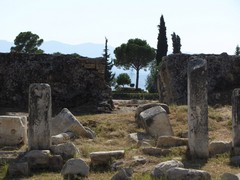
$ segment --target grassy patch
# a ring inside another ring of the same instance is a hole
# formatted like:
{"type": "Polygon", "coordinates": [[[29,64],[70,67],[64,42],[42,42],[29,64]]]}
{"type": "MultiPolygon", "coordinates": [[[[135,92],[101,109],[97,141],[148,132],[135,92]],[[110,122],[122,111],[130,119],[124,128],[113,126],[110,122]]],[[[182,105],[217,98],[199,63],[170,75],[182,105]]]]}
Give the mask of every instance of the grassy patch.
{"type": "Polygon", "coordinates": [[[8,168],[8,164],[7,163],[3,163],[1,164],[0,165],[0,179],[4,179],[5,175],[6,176],[8,168]]]}

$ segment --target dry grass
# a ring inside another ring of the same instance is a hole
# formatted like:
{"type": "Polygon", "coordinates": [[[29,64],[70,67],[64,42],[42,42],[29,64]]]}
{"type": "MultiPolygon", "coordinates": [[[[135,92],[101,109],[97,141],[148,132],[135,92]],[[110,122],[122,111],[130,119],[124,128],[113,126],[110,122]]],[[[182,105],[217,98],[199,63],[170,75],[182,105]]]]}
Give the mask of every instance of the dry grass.
{"type": "MultiPolygon", "coordinates": [[[[77,118],[82,124],[92,129],[96,132],[97,136],[95,140],[79,139],[74,140],[74,142],[79,149],[81,153],[79,157],[83,158],[88,163],[90,163],[89,153],[96,151],[111,150],[117,150],[124,149],[126,153],[123,166],[134,168],[133,180],[146,180],[150,179],[150,174],[156,164],[171,159],[175,159],[183,161],[186,167],[205,170],[210,173],[213,179],[220,179],[220,176],[225,172],[234,173],[238,173],[240,169],[229,165],[229,154],[220,155],[213,158],[209,158],[208,162],[204,163],[200,161],[189,161],[185,159],[186,148],[174,148],[169,156],[165,157],[157,157],[144,155],[137,145],[128,141],[128,134],[135,132],[140,132],[144,130],[138,128],[134,119],[134,113],[135,106],[131,106],[127,105],[127,107],[120,104],[117,110],[110,114],[79,115],[77,118]],[[137,155],[145,157],[147,159],[147,163],[142,165],[133,162],[133,157],[137,155]]],[[[224,107],[215,108],[209,107],[209,140],[231,140],[231,106],[222,106],[224,107]]],[[[187,132],[188,129],[187,124],[187,106],[180,106],[172,105],[170,108],[169,118],[173,128],[175,135],[181,135],[187,132]]],[[[109,179],[116,173],[109,170],[103,171],[91,170],[89,177],[84,179],[92,180],[109,179]]],[[[57,173],[42,172],[26,179],[62,179],[61,175],[57,173]]]]}

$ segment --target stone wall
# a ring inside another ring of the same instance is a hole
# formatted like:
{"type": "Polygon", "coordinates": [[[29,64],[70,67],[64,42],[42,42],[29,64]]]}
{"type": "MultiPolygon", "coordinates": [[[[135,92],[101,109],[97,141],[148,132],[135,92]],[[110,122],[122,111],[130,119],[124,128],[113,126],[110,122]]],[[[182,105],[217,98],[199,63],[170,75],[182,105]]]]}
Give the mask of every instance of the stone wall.
{"type": "Polygon", "coordinates": [[[233,89],[240,87],[240,56],[231,56],[224,53],[219,55],[209,54],[202,54],[194,55],[182,54],[170,55],[163,58],[162,64],[160,68],[158,80],[158,86],[160,101],[169,104],[175,103],[176,104],[187,104],[187,67],[188,61],[194,57],[202,58],[207,60],[208,74],[208,102],[210,105],[221,104],[231,104],[231,97],[233,89]]]}
{"type": "Polygon", "coordinates": [[[9,53],[0,53],[0,107],[19,107],[26,108],[28,104],[28,99],[29,85],[32,83],[47,83],[51,85],[53,107],[71,107],[80,106],[87,103],[96,104],[106,100],[111,100],[111,89],[106,84],[104,80],[105,62],[102,58],[87,58],[83,57],[79,58],[69,55],[63,55],[57,56],[45,54],[31,54],[9,53]]]}

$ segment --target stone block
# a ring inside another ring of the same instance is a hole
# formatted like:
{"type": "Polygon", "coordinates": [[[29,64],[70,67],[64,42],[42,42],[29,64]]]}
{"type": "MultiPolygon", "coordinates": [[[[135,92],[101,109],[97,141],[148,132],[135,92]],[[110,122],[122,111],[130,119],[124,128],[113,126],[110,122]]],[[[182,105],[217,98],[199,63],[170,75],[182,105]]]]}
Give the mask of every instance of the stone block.
{"type": "Polygon", "coordinates": [[[140,118],[144,125],[144,127],[146,131],[150,135],[154,137],[157,137],[165,135],[171,136],[173,135],[173,131],[168,118],[166,111],[160,106],[157,106],[150,108],[141,112],[140,114],[140,118]]]}
{"type": "Polygon", "coordinates": [[[216,155],[217,154],[230,153],[232,148],[232,142],[230,141],[231,142],[221,141],[212,141],[211,143],[210,141],[209,148],[209,155],[212,156],[216,155]]]}
{"type": "Polygon", "coordinates": [[[32,170],[47,169],[49,168],[49,163],[51,155],[49,150],[32,150],[28,152],[24,155],[23,160],[27,161],[30,169],[32,170]]]}
{"type": "Polygon", "coordinates": [[[143,111],[156,106],[161,106],[168,114],[170,113],[168,105],[161,103],[149,103],[147,104],[143,104],[138,106],[135,112],[135,120],[138,126],[144,128],[144,122],[142,122],[140,117],[140,113],[143,112],[143,111]]]}
{"type": "Polygon", "coordinates": [[[77,154],[78,152],[79,154],[79,151],[75,145],[71,142],[67,142],[67,143],[60,144],[51,146],[50,149],[52,153],[56,155],[61,155],[65,161],[67,159],[74,158],[77,154]]]}
{"type": "Polygon", "coordinates": [[[50,157],[49,162],[49,168],[51,171],[55,171],[60,172],[63,166],[63,160],[62,156],[58,155],[54,155],[50,157]]]}
{"type": "Polygon", "coordinates": [[[192,169],[188,169],[177,167],[168,169],[166,179],[169,180],[191,180],[195,179],[204,180],[211,180],[211,177],[209,173],[205,171],[192,169]]]}
{"type": "Polygon", "coordinates": [[[168,161],[162,162],[156,165],[153,170],[151,174],[153,178],[165,178],[167,174],[167,171],[170,169],[177,167],[182,167],[180,168],[184,167],[183,163],[179,161],[175,160],[172,160],[168,161]]]}
{"type": "Polygon", "coordinates": [[[7,146],[16,146],[22,143],[25,144],[27,140],[27,120],[26,116],[0,116],[0,147],[7,146]]]}
{"type": "Polygon", "coordinates": [[[67,108],[64,108],[58,115],[53,118],[52,119],[52,129],[51,131],[52,135],[56,135],[62,133],[70,132],[74,133],[75,136],[80,137],[84,137],[93,139],[95,136],[92,132],[92,131],[87,130],[76,118],[67,108]]]}
{"type": "Polygon", "coordinates": [[[115,151],[104,151],[94,152],[90,153],[91,163],[91,164],[95,165],[108,164],[112,161],[113,157],[115,159],[119,159],[123,158],[125,153],[124,150],[117,150],[115,151]]]}
{"type": "Polygon", "coordinates": [[[163,147],[166,148],[180,146],[187,146],[188,144],[188,139],[186,138],[181,138],[173,136],[160,136],[159,138],[158,136],[157,145],[155,146],[159,147],[163,147]]]}
{"type": "Polygon", "coordinates": [[[77,175],[85,177],[88,176],[90,168],[89,167],[86,163],[86,162],[81,159],[69,159],[64,165],[61,171],[61,175],[66,177],[67,176],[77,175]]]}

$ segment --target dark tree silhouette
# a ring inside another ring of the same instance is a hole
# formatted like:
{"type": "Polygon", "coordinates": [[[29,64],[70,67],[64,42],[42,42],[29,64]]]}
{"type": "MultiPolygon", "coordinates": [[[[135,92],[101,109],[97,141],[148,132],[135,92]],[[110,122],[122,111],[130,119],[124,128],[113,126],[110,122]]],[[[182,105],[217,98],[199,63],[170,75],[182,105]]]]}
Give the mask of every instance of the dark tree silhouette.
{"type": "Polygon", "coordinates": [[[161,58],[167,55],[168,48],[166,32],[166,28],[164,19],[163,15],[161,15],[160,20],[160,25],[158,25],[159,31],[158,38],[157,51],[156,58],[157,64],[158,66],[161,61],[163,59],[161,58]]]}
{"type": "Polygon", "coordinates": [[[37,48],[43,43],[43,39],[39,39],[39,36],[36,34],[31,33],[33,32],[28,31],[26,32],[22,32],[16,37],[14,41],[15,47],[11,47],[11,52],[29,53],[43,53],[43,50],[37,48]]]}
{"type": "Polygon", "coordinates": [[[236,47],[235,55],[240,55],[240,48],[238,44],[236,47]]]}
{"type": "Polygon", "coordinates": [[[180,53],[181,53],[181,40],[179,36],[175,34],[175,33],[174,31],[172,35],[171,33],[172,38],[173,52],[173,54],[180,53]]]}
{"type": "Polygon", "coordinates": [[[108,45],[107,47],[108,40],[109,39],[105,38],[105,47],[104,51],[103,56],[106,62],[105,71],[105,80],[107,84],[111,86],[113,80],[115,76],[115,74],[113,74],[111,70],[113,66],[113,61],[111,61],[113,60],[109,61],[110,54],[108,52],[108,45]]]}

